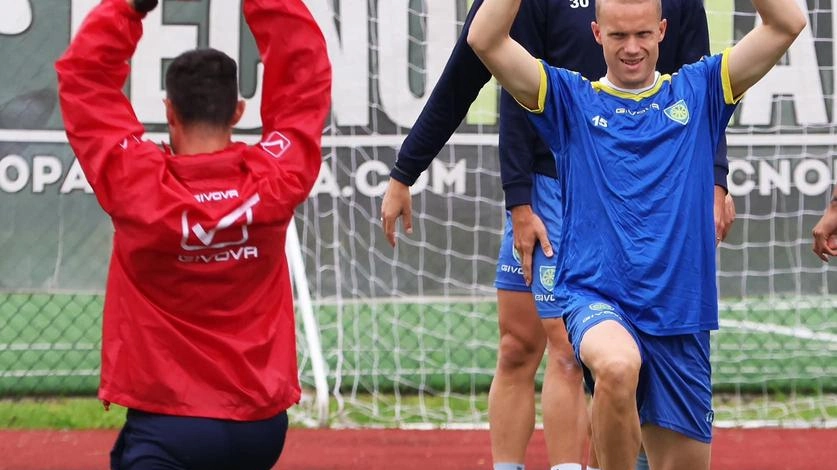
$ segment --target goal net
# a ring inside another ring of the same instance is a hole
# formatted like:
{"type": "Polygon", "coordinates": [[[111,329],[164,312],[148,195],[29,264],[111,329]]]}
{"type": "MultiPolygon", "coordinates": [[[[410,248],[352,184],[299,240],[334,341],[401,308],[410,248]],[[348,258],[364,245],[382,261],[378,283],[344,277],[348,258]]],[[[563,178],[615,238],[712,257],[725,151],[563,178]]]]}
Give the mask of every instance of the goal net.
{"type": "MultiPolygon", "coordinates": [[[[298,342],[304,401],[291,415],[297,423],[316,425],[321,418],[320,398],[325,388],[330,426],[486,426],[487,393],[494,370],[498,337],[494,278],[504,212],[497,154],[497,87],[487,86],[456,134],[413,188],[414,234],[399,237],[395,250],[385,242],[379,220],[380,203],[397,150],[418,115],[450,52],[468,7],[465,0],[306,0],[326,35],[334,68],[333,110],[324,135],[322,172],[311,196],[296,214],[299,240],[296,287],[307,286],[304,303],[316,321],[300,316],[298,342]]],[[[835,112],[834,34],[837,15],[829,3],[800,1],[809,14],[809,26],[778,66],[746,96],[729,127],[730,187],[739,216],[718,257],[722,330],[712,335],[713,367],[718,423],[835,426],[837,399],[837,266],[824,264],[810,252],[810,232],[827,203],[837,172],[835,112]]],[[[102,297],[113,229],[97,204],[66,141],[57,105],[52,64],[95,1],[48,2],[5,0],[0,30],[0,140],[0,397],[51,394],[92,394],[98,383],[102,297]]],[[[167,3],[144,20],[145,36],[134,57],[129,96],[151,139],[167,140],[160,76],[168,60],[186,49],[207,45],[224,50],[240,63],[242,94],[249,106],[235,137],[251,142],[258,137],[259,67],[252,39],[240,20],[240,1],[203,0],[167,3]]],[[[731,44],[757,20],[748,1],[707,0],[713,51],[731,44]]]]}
{"type": "MultiPolygon", "coordinates": [[[[467,7],[463,2],[377,2],[343,5],[323,14],[336,71],[334,115],[325,136],[325,160],[316,191],[300,211],[301,235],[322,338],[333,402],[331,420],[334,425],[373,424],[403,426],[442,424],[481,425],[487,423],[486,398],[495,364],[498,335],[493,283],[504,212],[497,156],[497,85],[489,85],[457,132],[413,190],[414,234],[400,235],[395,250],[385,242],[379,220],[380,202],[397,150],[429,94],[461,26],[467,7]]],[[[822,263],[811,252],[810,232],[828,201],[837,168],[833,116],[834,54],[832,33],[837,14],[805,5],[812,23],[777,68],[745,97],[729,128],[730,187],[738,212],[737,223],[718,251],[722,330],[713,335],[713,368],[720,423],[821,424],[835,418],[824,410],[837,404],[837,315],[837,270],[822,263]]],[[[723,50],[757,21],[749,2],[709,1],[708,8],[713,51],[723,50]]]]}

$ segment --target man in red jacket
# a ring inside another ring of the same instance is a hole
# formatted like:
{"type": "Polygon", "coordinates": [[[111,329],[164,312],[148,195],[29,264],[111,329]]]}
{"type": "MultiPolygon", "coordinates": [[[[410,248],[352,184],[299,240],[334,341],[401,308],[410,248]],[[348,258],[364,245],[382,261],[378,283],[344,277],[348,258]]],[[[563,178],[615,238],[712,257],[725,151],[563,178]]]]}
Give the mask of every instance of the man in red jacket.
{"type": "Polygon", "coordinates": [[[236,62],[219,51],[204,49],[184,53],[173,61],[166,74],[166,108],[172,147],[161,148],[143,138],[143,130],[122,90],[129,72],[128,63],[142,34],[141,18],[157,4],[156,0],[105,0],[93,10],[57,64],[61,107],[68,138],[100,203],[112,220],[115,231],[105,299],[100,398],[107,405],[112,402],[129,408],[127,421],[111,454],[111,468],[230,468],[269,469],[281,453],[287,426],[286,409],[299,401],[292,291],[284,251],[285,232],[297,205],[304,201],[313,186],[321,164],[320,136],[330,104],[331,70],[322,33],[301,0],[244,0],[244,16],[254,35],[264,66],[261,143],[252,146],[232,141],[232,130],[244,110],[238,97],[236,62]]]}

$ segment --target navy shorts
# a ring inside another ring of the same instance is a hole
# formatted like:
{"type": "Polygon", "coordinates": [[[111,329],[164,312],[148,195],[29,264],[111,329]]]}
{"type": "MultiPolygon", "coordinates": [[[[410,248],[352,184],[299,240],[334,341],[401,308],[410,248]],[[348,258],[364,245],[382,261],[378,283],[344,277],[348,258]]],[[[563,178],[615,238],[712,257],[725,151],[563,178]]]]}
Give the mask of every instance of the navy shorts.
{"type": "Polygon", "coordinates": [[[705,443],[711,442],[713,420],[710,354],[710,331],[668,336],[651,335],[635,329],[617,304],[586,296],[573,302],[565,318],[569,338],[578,362],[582,365],[588,389],[594,390],[594,382],[589,370],[581,361],[579,350],[582,338],[589,329],[606,320],[616,321],[626,329],[638,345],[642,361],[637,392],[637,403],[641,424],[653,424],[705,443]]]}
{"type": "Polygon", "coordinates": [[[203,418],[174,416],[149,413],[131,409],[127,412],[127,419],[111,452],[111,470],[189,469],[222,470],[247,469],[251,470],[271,470],[282,452],[288,427],[287,413],[283,412],[270,419],[246,422],[203,418]]]}
{"type": "MultiPolygon", "coordinates": [[[[542,220],[546,227],[553,245],[553,251],[557,253],[557,247],[555,242],[558,238],[561,227],[562,215],[561,209],[560,187],[557,179],[540,174],[533,174],[532,209],[542,220]]],[[[507,210],[505,221],[503,237],[499,251],[496,272],[495,285],[496,289],[524,292],[532,292],[532,287],[526,285],[522,272],[520,255],[514,247],[513,227],[510,212],[507,210]]],[[[535,249],[535,254],[544,256],[541,248],[538,245],[535,249]]],[[[533,277],[537,280],[538,274],[534,272],[533,277]]],[[[553,254],[552,260],[556,259],[558,254],[553,254]]]]}

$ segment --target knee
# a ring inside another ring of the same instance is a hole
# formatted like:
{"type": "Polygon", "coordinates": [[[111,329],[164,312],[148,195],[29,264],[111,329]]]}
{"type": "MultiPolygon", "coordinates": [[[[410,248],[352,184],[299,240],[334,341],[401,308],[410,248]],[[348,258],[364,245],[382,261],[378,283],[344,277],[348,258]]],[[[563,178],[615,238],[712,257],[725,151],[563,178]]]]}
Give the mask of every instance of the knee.
{"type": "Polygon", "coordinates": [[[498,369],[506,371],[529,370],[533,372],[537,369],[543,356],[543,352],[545,347],[545,340],[537,338],[527,338],[518,336],[508,333],[501,334],[498,352],[498,369]]]}
{"type": "Polygon", "coordinates": [[[628,356],[615,355],[611,357],[604,358],[598,361],[591,367],[595,380],[596,394],[608,395],[611,399],[626,399],[633,400],[635,396],[641,363],[641,359],[628,356]]]}
{"type": "Polygon", "coordinates": [[[572,348],[568,343],[556,346],[551,341],[548,346],[547,360],[550,373],[554,373],[569,383],[576,383],[582,379],[582,371],[576,359],[572,348]]]}

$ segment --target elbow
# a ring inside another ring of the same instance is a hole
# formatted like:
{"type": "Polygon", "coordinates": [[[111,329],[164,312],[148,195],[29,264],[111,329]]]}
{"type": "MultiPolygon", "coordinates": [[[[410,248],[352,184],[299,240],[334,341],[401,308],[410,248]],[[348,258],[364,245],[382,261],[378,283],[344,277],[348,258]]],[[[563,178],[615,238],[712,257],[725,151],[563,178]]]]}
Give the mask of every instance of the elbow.
{"type": "Polygon", "coordinates": [[[808,21],[806,15],[802,11],[797,8],[796,10],[796,14],[791,16],[788,20],[786,30],[791,39],[795,40],[798,35],[807,27],[808,21]]]}
{"type": "Polygon", "coordinates": [[[480,56],[481,51],[484,51],[483,39],[479,36],[478,32],[475,32],[474,28],[471,28],[468,32],[467,38],[466,39],[467,43],[478,56],[480,56]]]}
{"type": "Polygon", "coordinates": [[[468,44],[477,56],[483,61],[490,51],[492,46],[492,42],[489,37],[480,33],[478,28],[476,29],[472,27],[469,31],[466,39],[468,44]]]}
{"type": "Polygon", "coordinates": [[[59,91],[59,95],[66,81],[67,70],[66,69],[63,62],[59,60],[59,61],[55,63],[54,69],[56,74],[58,91],[59,91]]]}
{"type": "Polygon", "coordinates": [[[70,77],[73,75],[73,72],[79,69],[76,59],[67,52],[54,62],[54,69],[56,73],[59,87],[70,77]]]}
{"type": "Polygon", "coordinates": [[[60,80],[61,76],[66,69],[66,64],[68,60],[65,56],[61,56],[54,64],[54,68],[60,80]]]}

